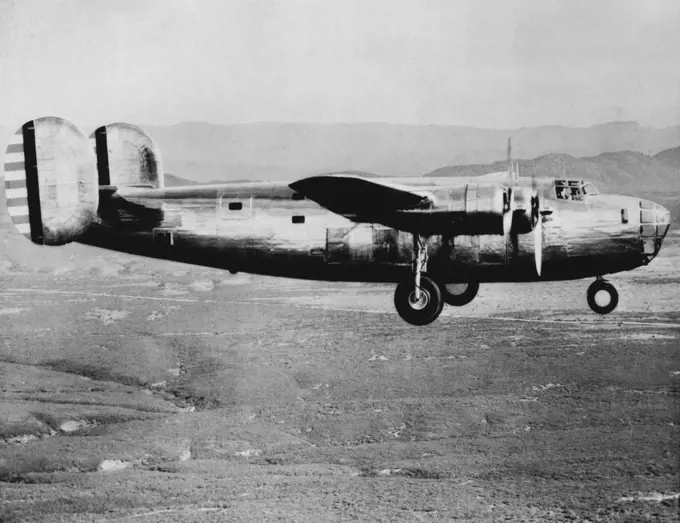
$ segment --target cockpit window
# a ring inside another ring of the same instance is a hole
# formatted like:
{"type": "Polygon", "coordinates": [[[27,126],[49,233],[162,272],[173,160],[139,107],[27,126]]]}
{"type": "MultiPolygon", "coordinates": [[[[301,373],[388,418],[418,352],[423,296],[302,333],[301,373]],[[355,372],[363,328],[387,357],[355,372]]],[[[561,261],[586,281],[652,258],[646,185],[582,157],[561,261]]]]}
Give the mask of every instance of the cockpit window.
{"type": "Polygon", "coordinates": [[[556,195],[557,199],[568,200],[572,200],[574,195],[570,187],[565,187],[557,186],[556,189],[556,195]]]}
{"type": "Polygon", "coordinates": [[[583,186],[583,191],[585,195],[592,195],[599,194],[599,192],[591,182],[586,182],[583,186]]]}
{"type": "Polygon", "coordinates": [[[586,195],[598,194],[597,190],[591,182],[586,182],[575,180],[557,180],[554,182],[555,186],[555,195],[557,199],[576,201],[583,201],[586,195]]]}

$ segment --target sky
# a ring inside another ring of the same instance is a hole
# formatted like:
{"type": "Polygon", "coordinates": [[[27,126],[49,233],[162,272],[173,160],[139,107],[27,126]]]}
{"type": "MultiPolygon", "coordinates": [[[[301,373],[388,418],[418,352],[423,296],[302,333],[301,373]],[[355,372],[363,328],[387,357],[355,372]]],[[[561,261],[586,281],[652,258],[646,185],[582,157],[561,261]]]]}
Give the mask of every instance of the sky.
{"type": "Polygon", "coordinates": [[[654,128],[680,123],[680,2],[676,0],[444,0],[382,1],[290,0],[286,1],[228,0],[0,0],[0,125],[15,127],[34,117],[58,114],[86,128],[114,121],[161,125],[187,121],[204,121],[224,124],[265,121],[284,122],[384,122],[402,124],[441,124],[504,129],[544,125],[588,126],[609,121],[634,120],[654,128]]]}

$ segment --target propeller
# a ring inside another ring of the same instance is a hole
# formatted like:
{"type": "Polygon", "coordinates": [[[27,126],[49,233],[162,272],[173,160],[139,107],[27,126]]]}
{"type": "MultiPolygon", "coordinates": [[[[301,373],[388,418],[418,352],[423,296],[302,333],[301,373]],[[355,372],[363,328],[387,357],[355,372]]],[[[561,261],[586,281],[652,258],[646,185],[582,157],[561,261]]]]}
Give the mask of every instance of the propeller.
{"type": "Polygon", "coordinates": [[[511,137],[508,138],[507,157],[507,178],[506,182],[507,186],[504,197],[503,222],[503,230],[506,237],[509,235],[512,229],[513,219],[515,207],[514,188],[514,182],[513,167],[511,151],[511,137]]]}
{"type": "Polygon", "coordinates": [[[531,208],[531,219],[534,236],[534,258],[536,270],[539,277],[541,277],[543,256],[543,231],[541,215],[541,203],[539,187],[536,178],[535,164],[534,163],[532,173],[532,185],[531,208]]]}
{"type": "MultiPolygon", "coordinates": [[[[512,174],[512,162],[510,152],[510,139],[508,145],[508,185],[511,192],[512,202],[508,209],[511,216],[507,222],[508,216],[504,214],[504,227],[509,221],[509,237],[515,257],[519,251],[519,235],[533,233],[534,245],[534,258],[535,266],[538,276],[541,277],[543,258],[543,238],[542,215],[542,204],[540,194],[540,187],[536,177],[535,163],[533,167],[531,186],[521,183],[515,184],[515,180],[512,174]]],[[[517,165],[514,172],[518,172],[517,165]]]]}

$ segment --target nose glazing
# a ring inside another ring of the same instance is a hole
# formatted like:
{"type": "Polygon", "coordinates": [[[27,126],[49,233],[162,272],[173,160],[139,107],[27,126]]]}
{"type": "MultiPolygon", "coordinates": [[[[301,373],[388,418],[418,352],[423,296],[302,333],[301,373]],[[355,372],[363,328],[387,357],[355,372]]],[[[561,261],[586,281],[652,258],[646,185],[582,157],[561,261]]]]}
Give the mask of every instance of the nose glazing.
{"type": "Polygon", "coordinates": [[[662,206],[646,200],[640,200],[640,235],[642,242],[642,252],[647,263],[653,259],[658,253],[670,226],[670,212],[662,206]]]}
{"type": "Polygon", "coordinates": [[[669,210],[662,206],[657,204],[655,209],[656,213],[656,221],[657,225],[661,230],[659,231],[661,239],[663,239],[668,231],[671,221],[671,215],[669,210]]]}

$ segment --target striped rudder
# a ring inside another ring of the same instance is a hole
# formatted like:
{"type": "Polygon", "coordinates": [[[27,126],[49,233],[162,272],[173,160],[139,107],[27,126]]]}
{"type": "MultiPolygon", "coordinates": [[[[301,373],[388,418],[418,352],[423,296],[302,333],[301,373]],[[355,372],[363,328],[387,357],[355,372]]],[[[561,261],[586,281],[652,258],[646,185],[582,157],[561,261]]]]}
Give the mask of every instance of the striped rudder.
{"type": "MultiPolygon", "coordinates": [[[[41,218],[39,210],[33,214],[34,227],[31,226],[28,199],[27,183],[29,178],[35,178],[26,172],[26,160],[24,152],[24,134],[28,134],[28,140],[34,140],[33,128],[27,123],[15,133],[6,149],[5,160],[5,178],[7,211],[17,229],[29,239],[38,238],[41,234],[41,218]],[[35,236],[31,233],[35,229],[35,236]]],[[[33,156],[35,156],[35,147],[33,143],[33,156]]]]}
{"type": "Polygon", "coordinates": [[[37,244],[60,245],[77,239],[96,218],[98,199],[97,173],[94,156],[86,138],[76,126],[66,120],[55,117],[44,117],[27,122],[12,137],[6,151],[4,164],[7,206],[8,213],[18,231],[37,244]]]}

